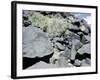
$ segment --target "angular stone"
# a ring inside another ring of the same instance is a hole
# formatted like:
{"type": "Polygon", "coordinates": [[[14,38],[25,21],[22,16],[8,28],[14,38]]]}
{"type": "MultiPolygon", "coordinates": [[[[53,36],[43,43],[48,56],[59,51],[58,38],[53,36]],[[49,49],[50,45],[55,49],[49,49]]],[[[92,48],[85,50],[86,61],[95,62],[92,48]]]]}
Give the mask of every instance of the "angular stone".
{"type": "Polygon", "coordinates": [[[54,44],[56,45],[58,49],[63,50],[65,49],[65,46],[57,42],[54,44]]]}
{"type": "Polygon", "coordinates": [[[75,60],[76,53],[77,53],[75,49],[75,47],[76,46],[72,45],[71,52],[71,60],[75,60]]]}
{"type": "Polygon", "coordinates": [[[84,45],[80,42],[79,42],[75,45],[75,49],[76,51],[82,47],[84,45]]]}
{"type": "Polygon", "coordinates": [[[86,44],[82,46],[77,52],[80,54],[86,53],[91,54],[91,45],[90,44],[86,44]]]}
{"type": "Polygon", "coordinates": [[[71,54],[71,50],[69,49],[67,48],[69,47],[66,47],[62,54],[63,54],[63,55],[66,59],[66,60],[70,59],[71,54]]]}
{"type": "Polygon", "coordinates": [[[81,41],[84,45],[85,44],[90,43],[90,36],[88,35],[83,35],[81,41]]]}
{"type": "Polygon", "coordinates": [[[80,42],[78,39],[73,39],[72,42],[73,45],[75,45],[80,42]]]}
{"type": "Polygon", "coordinates": [[[91,36],[88,35],[84,35],[84,37],[85,37],[87,41],[91,42],[91,36]]]}
{"type": "Polygon", "coordinates": [[[81,28],[80,29],[81,31],[85,31],[86,29],[87,28],[83,25],[79,27],[81,28]]]}
{"type": "Polygon", "coordinates": [[[56,63],[57,66],[60,67],[66,67],[67,66],[67,62],[65,57],[63,56],[59,57],[59,58],[56,63]]]}
{"type": "Polygon", "coordinates": [[[83,44],[79,41],[81,40],[75,39],[72,40],[72,45],[76,46],[75,47],[76,52],[78,49],[82,47],[83,44]]]}
{"type": "Polygon", "coordinates": [[[79,30],[79,28],[77,26],[73,25],[69,27],[69,29],[74,30],[79,30]]]}

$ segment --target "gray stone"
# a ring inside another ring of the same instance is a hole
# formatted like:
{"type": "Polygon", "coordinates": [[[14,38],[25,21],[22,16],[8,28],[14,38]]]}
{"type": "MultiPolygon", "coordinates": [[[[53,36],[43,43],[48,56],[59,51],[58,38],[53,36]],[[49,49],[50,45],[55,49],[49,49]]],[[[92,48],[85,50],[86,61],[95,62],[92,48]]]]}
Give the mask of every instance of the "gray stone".
{"type": "Polygon", "coordinates": [[[28,26],[30,27],[23,27],[22,31],[23,29],[22,36],[22,49],[24,54],[22,55],[25,57],[32,57],[32,58],[37,56],[42,57],[46,55],[48,55],[52,53],[53,52],[53,48],[48,38],[48,35],[44,32],[38,28],[37,28],[33,26],[28,26]]]}
{"type": "Polygon", "coordinates": [[[76,51],[82,47],[84,45],[80,42],[79,42],[75,45],[75,49],[76,51]]]}
{"type": "Polygon", "coordinates": [[[89,35],[85,36],[87,35],[83,35],[81,42],[84,44],[90,43],[90,36],[89,35]]]}
{"type": "Polygon", "coordinates": [[[83,25],[82,25],[79,27],[81,31],[85,31],[86,29],[87,28],[83,25]]]}
{"type": "Polygon", "coordinates": [[[66,67],[67,66],[67,62],[65,57],[62,56],[57,60],[56,65],[59,67],[66,67]]]}
{"type": "Polygon", "coordinates": [[[79,30],[79,28],[77,26],[73,25],[68,28],[74,30],[79,30]]]}
{"type": "Polygon", "coordinates": [[[63,50],[65,49],[65,46],[57,42],[54,44],[56,45],[58,49],[63,50]]]}
{"type": "Polygon", "coordinates": [[[91,36],[89,35],[84,35],[84,37],[85,37],[87,41],[91,42],[91,36]]]}
{"type": "Polygon", "coordinates": [[[59,67],[63,67],[67,66],[68,61],[70,57],[70,52],[68,48],[66,47],[67,48],[63,51],[60,51],[60,52],[56,50],[54,50],[54,55],[53,55],[51,59],[50,57],[50,61],[53,65],[54,64],[59,67]]]}
{"type": "Polygon", "coordinates": [[[30,69],[28,70],[33,69],[45,69],[48,68],[46,69],[51,68],[55,68],[56,66],[57,65],[49,64],[48,64],[42,61],[39,62],[33,65],[26,69],[30,69]]]}
{"type": "Polygon", "coordinates": [[[76,39],[80,40],[80,36],[79,35],[72,32],[66,35],[68,36],[66,36],[68,39],[70,41],[74,39],[76,39]]]}
{"type": "Polygon", "coordinates": [[[83,33],[88,34],[90,33],[88,28],[84,25],[83,24],[80,28],[80,29],[83,33]]]}
{"type": "Polygon", "coordinates": [[[76,46],[75,47],[75,49],[76,51],[84,45],[79,41],[81,40],[75,39],[72,40],[72,45],[76,46]]]}
{"type": "Polygon", "coordinates": [[[87,34],[89,34],[89,30],[86,28],[83,32],[87,34]]]}
{"type": "Polygon", "coordinates": [[[73,45],[75,45],[80,42],[78,39],[73,39],[72,42],[73,45]]]}
{"type": "Polygon", "coordinates": [[[81,48],[83,44],[77,39],[73,39],[72,42],[71,55],[71,60],[74,60],[77,52],[77,50],[81,48]]]}
{"type": "Polygon", "coordinates": [[[63,52],[63,56],[67,59],[66,60],[70,59],[71,54],[71,50],[70,49],[69,50],[67,46],[63,52]]]}
{"type": "Polygon", "coordinates": [[[76,18],[75,20],[75,17],[71,16],[68,16],[67,19],[69,23],[75,22],[76,18]]]}
{"type": "Polygon", "coordinates": [[[87,58],[85,59],[87,64],[91,65],[91,59],[87,58]]]}
{"type": "Polygon", "coordinates": [[[52,41],[54,43],[56,43],[58,41],[63,41],[63,38],[61,37],[54,37],[52,41]]]}
{"type": "Polygon", "coordinates": [[[90,54],[91,52],[91,45],[90,44],[86,44],[82,46],[77,52],[81,54],[86,53],[90,54]]]}
{"type": "Polygon", "coordinates": [[[77,53],[75,49],[75,47],[76,46],[72,45],[71,52],[71,60],[75,60],[76,53],[77,53]]]}
{"type": "Polygon", "coordinates": [[[77,59],[76,58],[74,65],[77,66],[81,66],[81,61],[77,59]]]}
{"type": "Polygon", "coordinates": [[[88,58],[82,60],[82,64],[80,65],[85,66],[90,66],[91,64],[91,60],[88,58]]]}
{"type": "Polygon", "coordinates": [[[77,34],[73,34],[73,39],[77,39],[80,40],[80,36],[77,34]]]}

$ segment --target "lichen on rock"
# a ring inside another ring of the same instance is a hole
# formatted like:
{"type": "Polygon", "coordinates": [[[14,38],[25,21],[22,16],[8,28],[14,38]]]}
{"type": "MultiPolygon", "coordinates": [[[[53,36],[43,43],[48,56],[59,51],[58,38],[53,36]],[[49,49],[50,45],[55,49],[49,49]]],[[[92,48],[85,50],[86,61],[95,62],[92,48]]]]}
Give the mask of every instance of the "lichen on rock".
{"type": "Polygon", "coordinates": [[[23,20],[22,37],[22,43],[23,57],[32,58],[34,59],[32,60],[39,59],[40,59],[40,61],[30,67],[29,68],[29,69],[38,68],[48,68],[69,67],[73,67],[90,66],[91,64],[91,26],[87,24],[87,22],[83,19],[81,19],[75,16],[73,12],[61,12],[43,11],[38,11],[24,10],[23,13],[23,20]],[[40,67],[39,67],[42,63],[44,65],[40,67]],[[45,59],[42,58],[46,57],[45,58],[45,59]]]}

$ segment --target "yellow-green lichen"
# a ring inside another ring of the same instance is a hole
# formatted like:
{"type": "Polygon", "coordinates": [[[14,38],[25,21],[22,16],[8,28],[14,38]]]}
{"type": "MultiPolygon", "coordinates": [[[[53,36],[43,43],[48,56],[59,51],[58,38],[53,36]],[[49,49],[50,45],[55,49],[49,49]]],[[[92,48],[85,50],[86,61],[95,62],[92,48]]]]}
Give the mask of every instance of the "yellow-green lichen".
{"type": "Polygon", "coordinates": [[[30,21],[31,21],[33,26],[38,27],[43,30],[47,30],[46,31],[50,37],[53,37],[58,35],[65,31],[69,26],[70,25],[67,20],[67,19],[62,18],[58,17],[51,17],[51,18],[47,16],[45,16],[39,12],[34,12],[33,10],[32,16],[29,17],[30,21]]]}

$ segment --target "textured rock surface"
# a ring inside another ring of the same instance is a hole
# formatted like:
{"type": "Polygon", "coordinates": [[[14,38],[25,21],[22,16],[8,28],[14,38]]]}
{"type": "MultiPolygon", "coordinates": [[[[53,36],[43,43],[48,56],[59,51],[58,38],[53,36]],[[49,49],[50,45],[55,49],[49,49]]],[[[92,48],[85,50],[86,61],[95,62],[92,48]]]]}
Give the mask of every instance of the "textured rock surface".
{"type": "Polygon", "coordinates": [[[82,46],[77,52],[81,54],[86,53],[90,54],[91,52],[91,48],[90,50],[91,46],[90,44],[86,44],[82,46]]]}
{"type": "Polygon", "coordinates": [[[35,56],[43,57],[43,56],[51,54],[53,51],[52,45],[51,44],[46,33],[45,33],[41,30],[35,27],[31,26],[27,27],[23,27],[23,54],[24,52],[23,56],[26,57],[37,57],[35,56]]]}
{"type": "MultiPolygon", "coordinates": [[[[87,22],[83,19],[79,18],[74,15],[74,13],[64,12],[56,12],[40,11],[36,11],[24,10],[23,13],[23,36],[23,44],[22,42],[23,50],[23,57],[26,57],[23,59],[30,58],[37,61],[36,63],[34,60],[34,64],[30,67],[27,69],[45,68],[50,68],[67,67],[73,67],[90,66],[91,64],[91,26],[87,24],[87,22]],[[37,58],[39,60],[36,60],[37,58]]],[[[30,63],[29,59],[28,60],[30,63]]],[[[26,59],[25,61],[27,61],[26,59]]]]}

